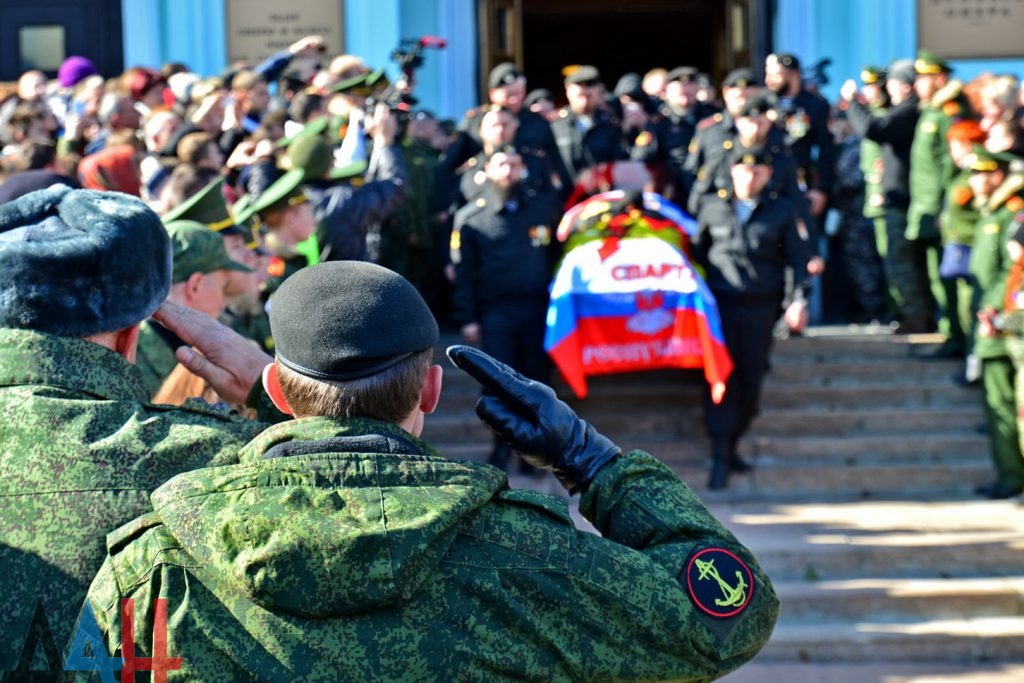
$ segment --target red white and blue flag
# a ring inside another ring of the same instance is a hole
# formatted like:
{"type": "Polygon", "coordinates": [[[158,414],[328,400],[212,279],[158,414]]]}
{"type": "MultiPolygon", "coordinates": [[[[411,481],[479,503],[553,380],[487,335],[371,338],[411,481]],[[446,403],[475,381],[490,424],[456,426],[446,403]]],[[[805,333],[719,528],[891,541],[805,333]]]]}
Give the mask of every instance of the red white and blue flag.
{"type": "Polygon", "coordinates": [[[717,306],[709,289],[681,251],[662,239],[646,237],[615,239],[612,249],[602,240],[582,244],[567,253],[553,282],[547,321],[545,348],[575,394],[581,398],[587,396],[587,376],[662,368],[702,368],[708,384],[725,383],[734,366],[726,348],[717,306]]]}

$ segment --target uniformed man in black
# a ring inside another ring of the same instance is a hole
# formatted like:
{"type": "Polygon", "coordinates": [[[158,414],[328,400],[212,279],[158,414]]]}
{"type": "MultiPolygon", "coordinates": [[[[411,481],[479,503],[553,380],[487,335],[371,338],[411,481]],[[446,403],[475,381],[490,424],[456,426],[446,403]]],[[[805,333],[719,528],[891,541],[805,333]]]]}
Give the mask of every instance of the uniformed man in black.
{"type": "Polygon", "coordinates": [[[598,70],[592,66],[579,66],[570,70],[565,79],[565,88],[568,106],[560,110],[558,117],[551,126],[562,160],[574,179],[585,169],[600,163],[628,159],[628,153],[620,122],[604,103],[604,88],[598,70]]]}
{"type": "Polygon", "coordinates": [[[526,91],[526,78],[513,63],[504,62],[491,69],[488,80],[488,103],[468,111],[458,125],[455,138],[443,156],[442,163],[447,172],[453,175],[470,159],[479,153],[483,148],[480,132],[481,119],[486,112],[494,106],[507,109],[517,118],[517,125],[513,143],[521,153],[543,160],[547,166],[544,174],[555,179],[554,184],[566,196],[571,188],[571,178],[559,155],[551,127],[545,118],[524,106],[526,91]]]}
{"type": "Polygon", "coordinates": [[[820,218],[827,207],[829,191],[833,184],[834,168],[834,142],[828,123],[831,108],[826,100],[803,87],[799,61],[792,53],[770,54],[765,63],[765,84],[777,97],[778,122],[786,134],[786,141],[796,160],[801,184],[804,188],[812,216],[820,218]]]}
{"type": "MultiPolygon", "coordinates": [[[[456,213],[452,237],[452,259],[455,265],[454,314],[464,339],[534,380],[545,382],[549,379],[550,363],[543,346],[548,304],[548,290],[559,253],[559,244],[555,236],[555,228],[560,215],[560,202],[553,193],[541,193],[524,185],[522,157],[512,147],[493,153],[484,166],[486,181],[482,195],[456,213]]],[[[496,438],[491,457],[491,464],[504,468],[509,454],[507,447],[496,438]]]]}
{"type": "Polygon", "coordinates": [[[653,160],[666,163],[671,176],[671,187],[665,194],[671,200],[682,206],[686,205],[689,192],[694,180],[694,174],[687,171],[686,162],[691,142],[701,121],[716,114],[715,108],[698,100],[699,85],[698,80],[699,72],[695,67],[684,66],[673,69],[668,73],[664,100],[654,124],[656,143],[656,153],[653,160]]]}
{"type": "MultiPolygon", "coordinates": [[[[482,150],[466,162],[458,171],[457,191],[453,205],[453,213],[463,206],[474,201],[481,196],[486,185],[486,175],[484,165],[491,155],[500,148],[512,146],[516,135],[518,124],[517,116],[509,110],[492,104],[480,117],[479,133],[482,145],[482,150]]],[[[520,152],[526,173],[524,179],[526,186],[542,193],[560,193],[548,172],[549,166],[546,159],[527,152],[520,152]]]]}
{"type": "Polygon", "coordinates": [[[731,191],[724,196],[714,195],[705,202],[698,217],[699,232],[694,243],[694,259],[705,268],[705,279],[718,304],[726,344],[734,364],[723,400],[716,405],[708,395],[705,405],[706,428],[712,444],[712,464],[708,488],[719,489],[727,487],[730,472],[744,472],[751,468],[737,453],[736,446],[758,412],[760,392],[773,340],[773,330],[782,310],[787,288],[786,269],[794,274],[792,301],[786,308],[784,317],[789,328],[799,332],[807,323],[807,309],[803,294],[808,285],[808,245],[798,232],[796,208],[791,200],[769,189],[773,168],[771,156],[763,147],[752,149],[735,147],[730,157],[731,191]]]}
{"type": "MultiPolygon", "coordinates": [[[[757,84],[752,70],[748,68],[739,68],[729,73],[722,85],[722,95],[725,109],[700,121],[689,144],[683,168],[684,175],[695,179],[701,168],[706,166],[717,167],[721,160],[726,141],[732,140],[737,134],[735,120],[739,115],[748,97],[758,93],[760,89],[757,84]]],[[[686,206],[691,214],[697,215],[702,191],[692,192],[692,186],[686,206]]],[[[706,186],[702,192],[708,191],[706,186]]]]}

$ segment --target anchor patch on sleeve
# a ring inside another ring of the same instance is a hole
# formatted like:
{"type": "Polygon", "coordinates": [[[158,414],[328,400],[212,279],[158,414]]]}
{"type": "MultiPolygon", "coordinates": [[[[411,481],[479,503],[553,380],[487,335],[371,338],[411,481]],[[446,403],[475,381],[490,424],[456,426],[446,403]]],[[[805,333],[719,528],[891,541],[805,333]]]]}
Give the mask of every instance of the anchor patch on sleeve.
{"type": "Polygon", "coordinates": [[[715,618],[727,618],[735,616],[744,610],[749,604],[752,597],[754,580],[751,570],[740,558],[725,549],[713,547],[701,550],[692,556],[687,566],[687,590],[690,598],[701,611],[715,618]]]}

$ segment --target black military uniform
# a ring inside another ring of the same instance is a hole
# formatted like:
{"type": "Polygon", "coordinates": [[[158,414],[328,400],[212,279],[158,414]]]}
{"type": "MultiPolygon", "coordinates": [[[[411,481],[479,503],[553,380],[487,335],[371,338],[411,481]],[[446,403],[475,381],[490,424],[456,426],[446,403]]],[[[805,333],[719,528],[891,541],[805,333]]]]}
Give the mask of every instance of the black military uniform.
{"type": "MultiPolygon", "coordinates": [[[[706,429],[712,441],[712,474],[709,484],[710,488],[725,488],[730,470],[743,471],[750,468],[736,454],[736,445],[758,412],[760,392],[773,340],[773,329],[779,317],[786,292],[786,271],[788,267],[798,278],[794,288],[798,295],[806,289],[808,252],[806,242],[799,234],[793,201],[766,189],[755,202],[738,202],[730,192],[725,197],[714,195],[705,202],[698,217],[699,232],[694,244],[694,258],[705,268],[707,284],[718,304],[726,344],[734,364],[722,402],[716,405],[708,397],[705,403],[706,429]]],[[[763,148],[731,159],[734,163],[771,164],[770,156],[763,148]]]]}
{"type": "MultiPolygon", "coordinates": [[[[550,125],[563,162],[574,180],[582,170],[597,164],[627,159],[629,155],[619,120],[609,109],[598,107],[590,117],[578,116],[567,107],[560,110],[558,118],[550,125]]],[[[595,85],[600,83],[600,75],[595,68],[584,65],[565,78],[566,84],[595,85]]]]}
{"type": "MultiPolygon", "coordinates": [[[[688,196],[696,174],[696,170],[689,171],[686,163],[691,144],[700,122],[713,116],[718,112],[715,108],[702,102],[686,109],[680,109],[665,101],[659,108],[653,122],[655,142],[652,161],[665,164],[669,173],[672,190],[667,197],[681,206],[686,206],[688,196]]],[[[676,81],[696,83],[699,73],[694,67],[679,67],[668,72],[668,82],[676,81]]]]}
{"type": "MultiPolygon", "coordinates": [[[[521,185],[503,202],[489,180],[479,197],[456,213],[452,238],[452,259],[455,264],[454,315],[460,325],[479,323],[482,349],[532,379],[547,382],[550,374],[550,361],[543,347],[548,303],[548,290],[560,250],[555,231],[560,211],[558,198],[551,193],[538,193],[521,185]]],[[[497,466],[504,467],[509,451],[497,440],[490,461],[497,466]]]]}
{"type": "MultiPolygon", "coordinates": [[[[543,172],[546,177],[557,176],[561,192],[568,193],[572,185],[572,177],[563,162],[550,125],[545,118],[529,110],[525,105],[515,116],[518,124],[513,143],[520,154],[541,160],[545,166],[543,172]]],[[[483,149],[480,133],[480,127],[483,116],[494,104],[485,104],[467,111],[457,127],[456,136],[442,158],[442,167],[453,175],[483,149]]],[[[503,63],[494,68],[489,77],[489,87],[493,89],[511,84],[523,75],[510,63],[503,63]]]]}

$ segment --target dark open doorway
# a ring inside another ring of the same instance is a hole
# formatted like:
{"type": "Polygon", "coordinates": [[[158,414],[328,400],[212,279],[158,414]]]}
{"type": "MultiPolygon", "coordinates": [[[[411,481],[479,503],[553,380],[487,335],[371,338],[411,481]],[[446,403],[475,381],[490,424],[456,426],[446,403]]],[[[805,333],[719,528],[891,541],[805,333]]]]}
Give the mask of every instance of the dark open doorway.
{"type": "Polygon", "coordinates": [[[122,21],[121,0],[62,0],[58,3],[27,0],[0,0],[0,81],[11,81],[28,69],[38,69],[53,77],[60,63],[66,56],[81,55],[90,58],[104,75],[111,76],[123,71],[122,21]]]}
{"type": "Polygon", "coordinates": [[[559,96],[562,90],[561,68],[573,64],[592,64],[600,70],[607,87],[612,88],[619,77],[630,70],[641,74],[654,67],[694,66],[720,79],[729,68],[728,13],[730,3],[698,0],[522,0],[523,66],[531,88],[546,87],[559,96]]]}

